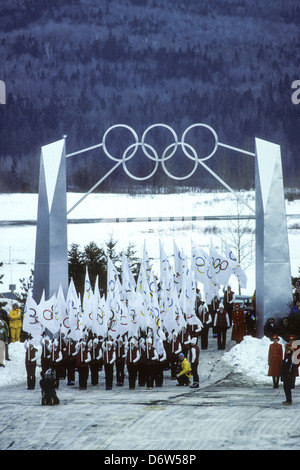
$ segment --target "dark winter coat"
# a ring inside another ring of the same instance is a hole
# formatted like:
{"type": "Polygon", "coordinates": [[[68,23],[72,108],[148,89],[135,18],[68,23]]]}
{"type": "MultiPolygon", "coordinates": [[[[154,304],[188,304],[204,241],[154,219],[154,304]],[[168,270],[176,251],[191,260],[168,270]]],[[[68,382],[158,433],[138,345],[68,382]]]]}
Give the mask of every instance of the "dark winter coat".
{"type": "Polygon", "coordinates": [[[242,341],[244,337],[246,334],[246,329],[244,311],[240,309],[232,311],[232,335],[231,339],[238,342],[242,341]]]}
{"type": "Polygon", "coordinates": [[[288,382],[292,383],[294,382],[295,374],[295,365],[292,360],[293,356],[289,355],[290,356],[286,356],[282,362],[281,371],[281,378],[282,382],[288,382]]]}

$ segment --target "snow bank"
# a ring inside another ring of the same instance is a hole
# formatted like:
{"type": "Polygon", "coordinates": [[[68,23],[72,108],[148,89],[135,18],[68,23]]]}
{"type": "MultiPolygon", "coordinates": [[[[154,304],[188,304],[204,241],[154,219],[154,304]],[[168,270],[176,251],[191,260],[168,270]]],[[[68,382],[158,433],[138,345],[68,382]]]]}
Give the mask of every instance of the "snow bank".
{"type": "MultiPolygon", "coordinates": [[[[259,339],[249,336],[245,336],[243,341],[235,346],[229,351],[222,356],[222,360],[234,367],[235,371],[246,375],[259,383],[270,383],[270,377],[268,377],[268,357],[269,347],[271,343],[270,339],[266,337],[259,339]]],[[[280,342],[283,346],[286,343],[280,338],[280,342]]]]}
{"type": "MultiPolygon", "coordinates": [[[[0,388],[6,386],[24,384],[27,388],[27,377],[25,365],[25,352],[24,343],[17,342],[9,344],[9,355],[10,361],[5,361],[5,367],[0,367],[0,388]]],[[[36,373],[36,379],[39,380],[40,369],[38,366],[36,373]]]]}

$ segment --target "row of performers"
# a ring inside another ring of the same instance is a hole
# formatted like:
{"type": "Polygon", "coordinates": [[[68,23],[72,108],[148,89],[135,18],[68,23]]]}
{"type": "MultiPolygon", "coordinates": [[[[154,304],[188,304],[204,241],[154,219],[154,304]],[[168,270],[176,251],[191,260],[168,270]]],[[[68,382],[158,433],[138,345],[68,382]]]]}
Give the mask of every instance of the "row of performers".
{"type": "MultiPolygon", "coordinates": [[[[110,337],[105,338],[99,337],[86,330],[80,340],[76,341],[61,333],[57,339],[52,339],[48,336],[44,335],[41,341],[41,354],[40,358],[42,371],[42,376],[50,367],[54,372],[58,388],[60,379],[67,379],[67,384],[71,386],[75,384],[75,374],[77,370],[79,377],[79,389],[86,389],[90,373],[92,385],[97,385],[99,381],[99,373],[104,367],[106,390],[111,390],[113,385],[114,369],[116,373],[116,385],[123,387],[126,367],[128,374],[129,388],[134,389],[138,381],[138,386],[146,386],[150,390],[153,386],[162,387],[164,379],[164,370],[171,370],[171,378],[175,380],[179,367],[178,357],[181,352],[187,357],[191,365],[195,384],[199,383],[198,372],[198,365],[200,349],[196,343],[201,329],[188,325],[187,329],[183,330],[178,334],[170,334],[165,341],[157,340],[153,342],[153,331],[149,328],[147,332],[141,331],[140,337],[118,337],[115,341],[110,337]]],[[[32,340],[28,340],[24,343],[26,352],[25,359],[28,389],[35,388],[35,371],[39,353],[32,340]]]]}

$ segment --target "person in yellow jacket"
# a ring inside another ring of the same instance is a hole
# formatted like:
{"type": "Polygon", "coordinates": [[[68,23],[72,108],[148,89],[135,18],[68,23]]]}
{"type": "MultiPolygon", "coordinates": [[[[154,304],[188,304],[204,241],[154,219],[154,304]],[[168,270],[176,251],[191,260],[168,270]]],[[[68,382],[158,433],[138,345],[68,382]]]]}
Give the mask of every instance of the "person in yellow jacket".
{"type": "Polygon", "coordinates": [[[9,314],[9,326],[10,330],[11,342],[16,342],[20,341],[20,337],[22,326],[22,314],[20,309],[19,309],[17,304],[14,304],[12,309],[9,314]]]}
{"type": "Polygon", "coordinates": [[[191,366],[189,362],[185,357],[183,353],[180,353],[178,357],[179,361],[180,368],[180,372],[176,375],[176,377],[178,381],[178,386],[190,385],[191,373],[191,366]]]}

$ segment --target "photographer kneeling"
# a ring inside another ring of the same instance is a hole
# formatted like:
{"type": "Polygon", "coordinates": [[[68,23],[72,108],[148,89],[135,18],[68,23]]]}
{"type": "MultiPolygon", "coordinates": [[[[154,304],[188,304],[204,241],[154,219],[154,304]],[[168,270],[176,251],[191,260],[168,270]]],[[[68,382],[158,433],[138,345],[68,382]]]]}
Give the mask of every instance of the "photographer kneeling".
{"type": "Polygon", "coordinates": [[[189,362],[185,357],[183,353],[180,353],[178,357],[179,361],[180,371],[176,376],[176,377],[178,381],[177,387],[178,386],[190,385],[191,373],[191,366],[189,362]]]}

